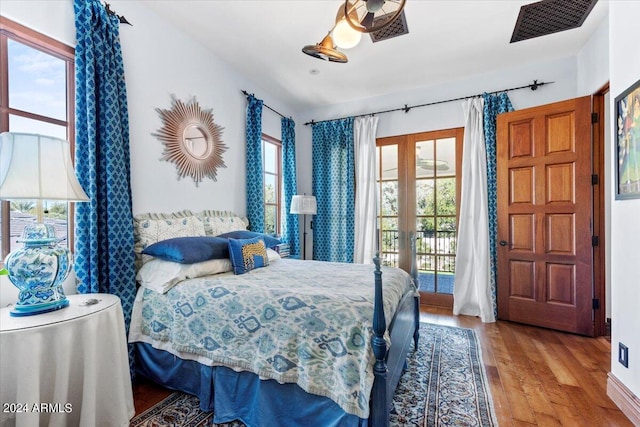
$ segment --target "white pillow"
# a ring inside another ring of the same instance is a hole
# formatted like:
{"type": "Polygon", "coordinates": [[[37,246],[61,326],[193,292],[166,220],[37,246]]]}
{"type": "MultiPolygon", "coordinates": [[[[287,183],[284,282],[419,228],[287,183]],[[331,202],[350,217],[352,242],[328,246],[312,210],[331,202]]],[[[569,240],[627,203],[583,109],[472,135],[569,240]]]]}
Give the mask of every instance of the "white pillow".
{"type": "Polygon", "coordinates": [[[272,249],[267,248],[266,250],[267,252],[267,256],[269,260],[270,264],[271,263],[277,260],[281,259],[280,254],[274,250],[272,249]]]}
{"type": "Polygon", "coordinates": [[[184,216],[186,217],[166,218],[149,218],[137,221],[136,226],[137,235],[134,250],[141,255],[142,264],[148,262],[152,257],[141,253],[147,246],[160,241],[172,238],[194,236],[202,236],[206,235],[204,225],[200,219],[194,216],[184,216]]]}
{"type": "Polygon", "coordinates": [[[184,264],[158,259],[153,259],[143,265],[136,276],[136,280],[144,287],[163,294],[170,290],[174,285],[183,280],[222,273],[229,272],[233,269],[230,259],[215,259],[197,263],[189,264],[184,264]]]}

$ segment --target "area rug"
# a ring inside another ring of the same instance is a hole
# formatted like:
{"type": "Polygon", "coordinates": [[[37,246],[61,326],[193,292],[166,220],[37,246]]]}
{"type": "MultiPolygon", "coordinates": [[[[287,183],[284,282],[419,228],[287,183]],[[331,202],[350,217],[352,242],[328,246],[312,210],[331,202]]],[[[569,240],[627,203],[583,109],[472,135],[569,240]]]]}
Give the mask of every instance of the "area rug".
{"type": "MultiPolygon", "coordinates": [[[[482,360],[481,352],[475,330],[421,323],[420,328],[420,337],[418,350],[411,353],[408,359],[408,369],[402,377],[393,400],[394,408],[391,415],[390,425],[395,427],[406,426],[469,426],[490,427],[497,426],[490,389],[482,360]]],[[[192,427],[241,427],[245,425],[238,422],[222,424],[212,424],[212,413],[201,412],[197,398],[183,393],[176,392],[132,420],[130,427],[150,427],[169,426],[192,427]]]]}

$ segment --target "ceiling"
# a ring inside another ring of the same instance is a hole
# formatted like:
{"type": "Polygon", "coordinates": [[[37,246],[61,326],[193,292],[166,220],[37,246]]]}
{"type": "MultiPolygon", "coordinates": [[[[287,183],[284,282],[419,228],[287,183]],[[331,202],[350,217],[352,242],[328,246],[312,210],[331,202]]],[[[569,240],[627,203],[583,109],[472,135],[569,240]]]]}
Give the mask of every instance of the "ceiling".
{"type": "Polygon", "coordinates": [[[265,0],[165,0],[144,2],[148,7],[200,42],[224,61],[270,93],[275,94],[294,109],[307,109],[432,85],[473,75],[577,54],[609,12],[607,0],[599,0],[581,27],[515,43],[509,44],[521,6],[534,2],[517,0],[407,0],[405,10],[409,34],[374,43],[366,33],[357,47],[343,51],[350,60],[344,64],[323,61],[301,53],[302,46],[319,43],[333,25],[336,13],[344,1],[294,0],[269,1],[265,0]]]}

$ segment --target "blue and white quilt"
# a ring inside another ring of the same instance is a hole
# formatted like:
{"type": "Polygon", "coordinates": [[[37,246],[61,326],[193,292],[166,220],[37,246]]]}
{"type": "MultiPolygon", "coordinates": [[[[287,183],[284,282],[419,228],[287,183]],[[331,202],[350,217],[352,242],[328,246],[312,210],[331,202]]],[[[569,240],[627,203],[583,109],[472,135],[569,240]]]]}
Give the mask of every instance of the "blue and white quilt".
{"type": "MultiPolygon", "coordinates": [[[[135,303],[129,337],[130,342],[146,342],[180,357],[212,366],[224,365],[237,371],[250,371],[264,378],[273,379],[281,383],[296,383],[308,393],[329,397],[348,413],[364,418],[369,417],[369,399],[373,382],[373,366],[375,359],[371,346],[374,293],[374,267],[369,265],[319,262],[281,259],[268,266],[240,275],[226,273],[183,281],[164,294],[140,287],[135,303]]],[[[404,293],[415,290],[409,274],[399,269],[382,267],[385,320],[390,321],[404,293]]]]}

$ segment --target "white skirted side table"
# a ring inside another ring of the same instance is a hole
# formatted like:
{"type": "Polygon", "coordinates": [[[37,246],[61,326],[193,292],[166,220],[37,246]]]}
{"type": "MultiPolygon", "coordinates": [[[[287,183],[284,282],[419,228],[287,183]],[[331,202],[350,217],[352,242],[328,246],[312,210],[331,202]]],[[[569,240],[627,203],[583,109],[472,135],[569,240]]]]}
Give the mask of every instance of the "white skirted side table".
{"type": "Polygon", "coordinates": [[[68,296],[70,306],[53,312],[24,317],[9,317],[10,308],[0,308],[0,399],[1,405],[0,426],[128,426],[135,412],[129,368],[127,346],[122,306],[118,297],[110,294],[79,294],[68,296]]]}

